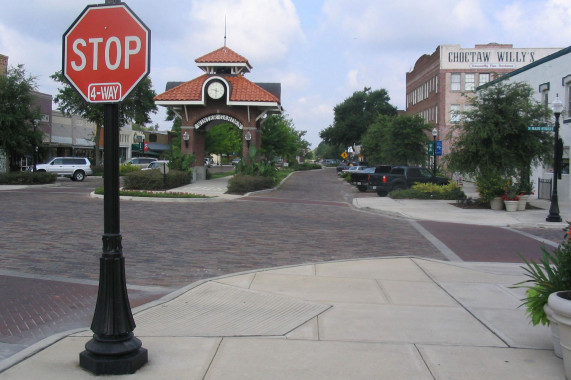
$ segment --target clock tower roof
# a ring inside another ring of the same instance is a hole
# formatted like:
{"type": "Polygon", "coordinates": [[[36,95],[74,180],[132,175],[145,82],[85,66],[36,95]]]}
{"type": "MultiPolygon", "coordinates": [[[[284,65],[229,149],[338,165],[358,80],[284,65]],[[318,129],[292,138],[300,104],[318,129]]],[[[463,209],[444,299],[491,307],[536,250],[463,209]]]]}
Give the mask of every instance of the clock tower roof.
{"type": "Polygon", "coordinates": [[[249,72],[252,68],[248,60],[228,47],[225,46],[214,51],[196,59],[197,66],[209,74],[236,74],[249,72]]]}

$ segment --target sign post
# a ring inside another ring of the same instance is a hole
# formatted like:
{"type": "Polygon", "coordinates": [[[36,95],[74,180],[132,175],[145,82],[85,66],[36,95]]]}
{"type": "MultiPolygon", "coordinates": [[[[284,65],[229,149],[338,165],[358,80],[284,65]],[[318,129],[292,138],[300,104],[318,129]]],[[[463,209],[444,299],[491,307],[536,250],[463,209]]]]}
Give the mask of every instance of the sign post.
{"type": "Polygon", "coordinates": [[[90,103],[104,103],[104,216],[103,251],[100,260],[99,288],[92,325],[93,337],[85,346],[85,351],[80,353],[80,366],[96,375],[107,374],[130,374],[135,372],[148,361],[148,354],[141,341],[133,335],[133,331],[136,326],[132,314],[127,293],[125,273],[125,263],[122,250],[120,227],[119,184],[119,104],[150,71],[150,31],[125,4],[115,0],[106,0],[105,4],[87,6],[63,36],[63,73],[72,86],[90,103]]]}

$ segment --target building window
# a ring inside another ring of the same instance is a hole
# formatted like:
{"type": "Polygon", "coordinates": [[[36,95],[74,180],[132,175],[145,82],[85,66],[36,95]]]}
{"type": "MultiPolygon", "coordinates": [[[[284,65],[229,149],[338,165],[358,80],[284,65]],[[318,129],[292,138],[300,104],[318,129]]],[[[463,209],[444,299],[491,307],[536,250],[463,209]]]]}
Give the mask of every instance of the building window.
{"type": "Polygon", "coordinates": [[[157,135],[155,134],[150,134],[149,137],[149,142],[157,142],[157,135]]]}
{"type": "Polygon", "coordinates": [[[488,73],[480,73],[479,76],[479,86],[481,86],[489,82],[490,80],[490,74],[488,73]]]}
{"type": "Polygon", "coordinates": [[[475,89],[475,74],[469,73],[471,74],[466,73],[468,74],[465,74],[465,90],[468,91],[474,91],[475,89]]]}
{"type": "Polygon", "coordinates": [[[567,109],[567,117],[570,118],[571,118],[571,81],[570,81],[565,84],[566,101],[567,109]]]}
{"type": "Polygon", "coordinates": [[[451,75],[451,91],[460,91],[461,89],[461,74],[459,73],[454,73],[452,74],[451,75]]]}
{"type": "Polygon", "coordinates": [[[460,121],[461,116],[460,114],[461,110],[461,106],[458,104],[452,104],[450,107],[450,123],[459,123],[460,121]]]}

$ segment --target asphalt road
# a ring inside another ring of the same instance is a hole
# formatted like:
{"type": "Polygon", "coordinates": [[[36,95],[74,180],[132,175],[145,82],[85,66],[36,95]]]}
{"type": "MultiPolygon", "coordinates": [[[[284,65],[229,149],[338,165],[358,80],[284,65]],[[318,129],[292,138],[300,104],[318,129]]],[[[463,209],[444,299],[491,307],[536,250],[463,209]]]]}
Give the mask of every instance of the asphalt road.
{"type": "MultiPolygon", "coordinates": [[[[377,196],[373,193],[363,194],[337,178],[334,169],[295,173],[278,191],[259,194],[231,201],[174,203],[121,201],[121,228],[131,306],[135,307],[200,279],[249,270],[324,261],[373,257],[411,255],[445,260],[446,256],[407,220],[357,210],[350,206],[353,197],[377,196]]],[[[0,222],[2,233],[0,244],[0,360],[54,333],[90,325],[96,296],[103,227],[103,200],[88,197],[95,186],[102,186],[102,178],[89,177],[80,183],[61,178],[53,185],[0,192],[0,222]]],[[[541,244],[530,238],[505,229],[421,221],[422,226],[463,260],[519,262],[518,252],[529,258],[539,258],[541,244]]],[[[528,229],[527,233],[558,241],[562,233],[528,229]]]]}

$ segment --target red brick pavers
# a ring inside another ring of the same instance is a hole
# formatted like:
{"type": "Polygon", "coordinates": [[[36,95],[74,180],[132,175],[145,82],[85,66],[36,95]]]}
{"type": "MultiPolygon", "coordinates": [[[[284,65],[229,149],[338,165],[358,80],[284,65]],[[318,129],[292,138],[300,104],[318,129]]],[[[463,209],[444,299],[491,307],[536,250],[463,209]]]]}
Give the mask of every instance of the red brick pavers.
{"type": "MultiPolygon", "coordinates": [[[[528,259],[539,260],[542,256],[541,248],[544,244],[536,240],[505,228],[474,225],[435,222],[431,221],[423,221],[419,223],[465,261],[492,262],[522,262],[519,254],[528,259]]],[[[564,233],[556,229],[548,235],[553,236],[554,232],[562,238],[564,233]]],[[[534,232],[530,228],[526,232],[534,232]]],[[[548,245],[547,250],[553,250],[548,245]]]]}

